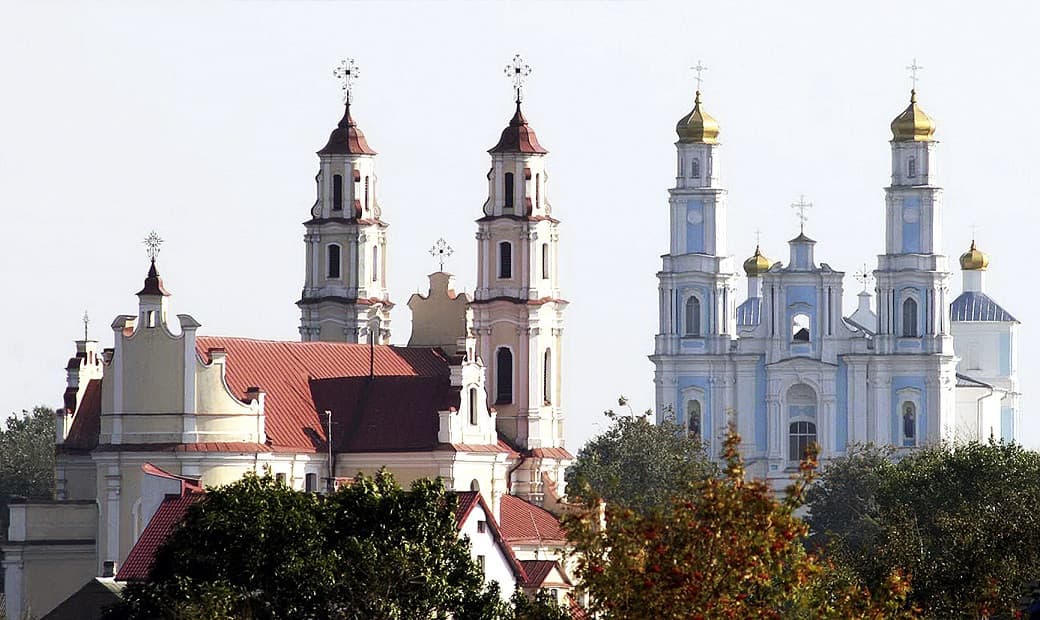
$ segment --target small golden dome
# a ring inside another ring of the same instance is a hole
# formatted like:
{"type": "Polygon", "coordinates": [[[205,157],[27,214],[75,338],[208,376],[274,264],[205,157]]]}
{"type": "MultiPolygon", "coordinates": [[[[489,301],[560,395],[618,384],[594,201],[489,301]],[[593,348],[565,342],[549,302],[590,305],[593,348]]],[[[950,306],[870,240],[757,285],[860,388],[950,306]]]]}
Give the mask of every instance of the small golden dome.
{"type": "Polygon", "coordinates": [[[676,127],[676,131],[679,137],[679,143],[694,143],[717,144],[717,138],[720,130],[718,122],[711,116],[702,110],[699,89],[695,97],[695,105],[692,111],[680,119],[676,127]]]}
{"type": "Polygon", "coordinates": [[[935,130],[935,123],[917,104],[916,91],[912,89],[910,104],[903,112],[892,121],[891,126],[894,141],[900,142],[921,141],[932,141],[935,130]]]}
{"type": "Polygon", "coordinates": [[[743,262],[743,267],[748,277],[756,277],[770,269],[771,261],[761,253],[759,246],[756,245],[755,254],[743,262]]]}
{"type": "Polygon", "coordinates": [[[968,252],[962,254],[959,260],[960,264],[962,270],[987,270],[989,260],[987,255],[977,249],[974,239],[972,241],[971,246],[968,252]]]}

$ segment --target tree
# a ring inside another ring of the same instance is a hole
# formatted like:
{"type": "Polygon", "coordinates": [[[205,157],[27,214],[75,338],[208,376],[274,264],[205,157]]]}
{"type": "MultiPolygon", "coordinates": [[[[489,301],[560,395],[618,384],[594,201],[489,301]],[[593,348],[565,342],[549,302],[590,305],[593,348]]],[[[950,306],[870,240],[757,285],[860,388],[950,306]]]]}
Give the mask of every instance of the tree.
{"type": "Polygon", "coordinates": [[[9,519],[7,506],[13,496],[35,499],[51,499],[54,491],[55,439],[55,415],[53,410],[42,406],[36,406],[31,412],[23,411],[21,416],[11,415],[6,421],[5,428],[0,431],[0,527],[6,532],[9,519]]]}
{"type": "MultiPolygon", "coordinates": [[[[670,498],[690,484],[714,475],[716,469],[707,456],[703,442],[699,437],[687,435],[682,427],[668,420],[655,424],[650,421],[650,413],[633,415],[630,408],[628,416],[605,412],[612,423],[607,431],[592,439],[581,450],[565,475],[571,500],[582,501],[594,497],[603,499],[610,505],[627,507],[642,513],[667,506],[670,498]]],[[[618,403],[625,407],[628,401],[622,396],[618,403]]]]}
{"type": "Polygon", "coordinates": [[[811,457],[802,463],[801,474],[780,501],[764,481],[747,481],[738,449],[740,438],[732,429],[725,441],[725,468],[722,476],[705,479],[676,495],[663,509],[644,513],[591,500],[563,519],[571,539],[578,578],[590,595],[590,611],[612,618],[646,617],[665,620],[695,618],[905,618],[913,615],[904,609],[902,596],[908,584],[896,572],[872,595],[802,546],[808,528],[794,513],[802,502],[805,486],[811,481],[814,464],[811,457]]]}
{"type": "Polygon", "coordinates": [[[808,493],[809,522],[818,544],[826,546],[836,559],[867,584],[877,584],[890,570],[903,570],[912,577],[913,586],[908,597],[931,618],[987,617],[1013,614],[1025,586],[1040,574],[1040,455],[1014,444],[990,442],[926,447],[893,464],[882,451],[873,448],[859,449],[825,469],[818,484],[808,493]]]}
{"type": "Polygon", "coordinates": [[[422,619],[446,617],[450,612],[457,619],[496,618],[504,609],[496,588],[484,588],[482,574],[470,557],[468,541],[457,538],[454,495],[446,491],[439,480],[417,480],[407,492],[396,483],[391,474],[383,470],[373,477],[362,476],[334,493],[325,496],[294,491],[269,475],[247,474],[242,480],[207,492],[206,497],[190,509],[184,522],[158,552],[147,583],[132,584],[124,590],[124,601],[105,617],[117,619],[172,618],[307,618],[358,619],[367,618],[422,619]]]}

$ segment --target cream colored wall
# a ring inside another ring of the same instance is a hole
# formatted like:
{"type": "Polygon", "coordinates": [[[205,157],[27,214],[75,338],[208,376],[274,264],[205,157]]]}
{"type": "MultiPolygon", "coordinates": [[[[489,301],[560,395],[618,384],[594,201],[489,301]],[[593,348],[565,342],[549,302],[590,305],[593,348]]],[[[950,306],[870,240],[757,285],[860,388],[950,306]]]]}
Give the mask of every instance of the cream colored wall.
{"type": "MultiPolygon", "coordinates": [[[[173,336],[162,326],[151,328],[139,326],[132,336],[124,339],[122,343],[123,401],[123,410],[127,412],[179,414],[184,411],[184,340],[173,336]]],[[[128,420],[123,432],[132,432],[133,422],[128,420]]]]}
{"type": "Polygon", "coordinates": [[[440,347],[450,354],[455,352],[457,339],[466,336],[466,310],[469,300],[467,295],[454,293],[454,276],[443,272],[438,272],[429,275],[430,284],[428,296],[413,294],[408,302],[412,315],[412,332],[407,346],[431,346],[440,347]]]}
{"type": "Polygon", "coordinates": [[[59,546],[35,549],[27,549],[23,559],[23,576],[25,587],[23,600],[27,605],[24,618],[41,618],[95,577],[96,558],[93,545],[85,549],[59,546]]]}
{"type": "Polygon", "coordinates": [[[58,499],[73,500],[93,500],[96,496],[96,466],[89,455],[77,455],[57,454],[56,459],[56,477],[58,489],[58,499]]]}

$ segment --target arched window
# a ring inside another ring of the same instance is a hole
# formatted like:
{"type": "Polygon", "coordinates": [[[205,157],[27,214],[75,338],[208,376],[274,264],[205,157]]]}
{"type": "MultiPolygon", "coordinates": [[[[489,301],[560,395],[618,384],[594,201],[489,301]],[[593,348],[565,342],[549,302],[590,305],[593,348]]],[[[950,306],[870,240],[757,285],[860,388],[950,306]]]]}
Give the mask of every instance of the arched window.
{"type": "Polygon", "coordinates": [[[326,255],[326,277],[330,279],[337,279],[341,277],[341,247],[337,244],[331,244],[327,246],[326,255]]]}
{"type": "Polygon", "coordinates": [[[912,156],[908,158],[907,165],[907,176],[912,178],[916,176],[916,159],[912,156]]]}
{"type": "Polygon", "coordinates": [[[512,209],[514,205],[514,174],[511,172],[506,172],[504,178],[504,207],[507,209],[512,209]]]}
{"type": "Polygon", "coordinates": [[[791,461],[800,461],[804,458],[809,447],[816,443],[816,427],[815,423],[807,421],[797,421],[791,423],[789,427],[789,454],[788,459],[791,461]]]}
{"type": "Polygon", "coordinates": [[[686,412],[687,418],[687,430],[689,436],[700,438],[702,426],[702,414],[701,403],[696,400],[691,400],[687,402],[686,412]]]}
{"type": "Polygon", "coordinates": [[[801,313],[792,316],[792,341],[798,343],[806,343],[811,341],[811,323],[809,315],[801,313]]]}
{"type": "Polygon", "coordinates": [[[499,242],[499,267],[498,274],[500,279],[512,279],[512,247],[511,243],[507,241],[499,242]]]}
{"type": "Polygon", "coordinates": [[[691,176],[695,178],[700,178],[700,168],[698,159],[693,159],[691,166],[691,176]]]}
{"type": "Polygon", "coordinates": [[[543,360],[543,388],[544,402],[547,406],[552,403],[552,355],[551,350],[547,348],[544,353],[543,360]]]}
{"type": "Polygon", "coordinates": [[[478,425],[478,392],[476,388],[469,388],[468,393],[469,423],[472,425],[478,425]]]}
{"type": "Polygon", "coordinates": [[[333,176],[333,188],[332,209],[338,211],[343,209],[343,182],[342,175],[337,174],[333,176]]]}
{"type": "Polygon", "coordinates": [[[903,303],[902,337],[918,337],[917,317],[918,313],[917,302],[912,298],[907,298],[903,303]]]}
{"type": "Polygon", "coordinates": [[[902,408],[902,432],[903,446],[916,446],[916,407],[914,403],[908,401],[903,403],[902,408]]]}
{"type": "Polygon", "coordinates": [[[372,282],[378,282],[379,266],[379,252],[378,245],[373,245],[372,250],[372,270],[371,268],[372,276],[372,282]]]}
{"type": "Polygon", "coordinates": [[[542,259],[542,279],[550,279],[550,252],[548,243],[543,243],[541,251],[542,259]]]}
{"type": "Polygon", "coordinates": [[[364,181],[364,202],[365,210],[368,210],[370,206],[369,198],[370,180],[370,176],[365,176],[364,181]]]}
{"type": "Polygon", "coordinates": [[[513,358],[512,353],[508,348],[502,347],[496,353],[496,404],[508,404],[513,402],[513,358]]]}
{"type": "Polygon", "coordinates": [[[701,336],[701,306],[700,301],[696,296],[692,296],[686,300],[685,313],[685,336],[701,336]]]}

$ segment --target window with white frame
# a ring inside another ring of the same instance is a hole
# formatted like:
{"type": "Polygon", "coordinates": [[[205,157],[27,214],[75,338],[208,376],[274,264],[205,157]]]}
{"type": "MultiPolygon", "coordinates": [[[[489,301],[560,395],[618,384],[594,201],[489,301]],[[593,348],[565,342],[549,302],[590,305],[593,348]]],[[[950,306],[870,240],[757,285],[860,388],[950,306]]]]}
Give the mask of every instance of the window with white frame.
{"type": "Polygon", "coordinates": [[[331,279],[339,279],[341,276],[341,246],[337,244],[329,244],[326,249],[326,278],[331,279]]]}
{"type": "Polygon", "coordinates": [[[498,277],[501,279],[512,279],[512,244],[506,240],[498,244],[499,253],[498,268],[498,277]]]}
{"type": "Polygon", "coordinates": [[[903,301],[902,310],[902,337],[918,337],[918,304],[914,298],[909,297],[903,301]]]}
{"type": "Polygon", "coordinates": [[[685,326],[684,335],[688,336],[697,337],[701,336],[701,303],[699,297],[692,296],[687,299],[685,306],[685,326]]]}
{"type": "Polygon", "coordinates": [[[478,425],[478,391],[474,386],[468,389],[468,398],[469,420],[470,425],[478,425]]]}

